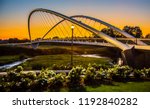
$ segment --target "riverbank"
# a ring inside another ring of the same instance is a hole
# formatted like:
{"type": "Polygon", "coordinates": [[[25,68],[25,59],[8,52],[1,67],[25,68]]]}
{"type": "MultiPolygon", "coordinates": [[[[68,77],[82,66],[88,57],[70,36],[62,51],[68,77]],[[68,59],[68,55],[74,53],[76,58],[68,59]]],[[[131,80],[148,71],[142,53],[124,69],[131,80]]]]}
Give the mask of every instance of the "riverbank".
{"type": "MultiPolygon", "coordinates": [[[[43,68],[47,68],[47,67],[51,69],[55,68],[58,69],[62,68],[63,69],[68,69],[72,68],[70,67],[71,61],[70,63],[71,57],[71,49],[69,45],[52,45],[42,44],[37,48],[39,49],[33,49],[26,46],[24,47],[18,47],[4,46],[0,46],[0,50],[3,52],[0,55],[0,67],[4,67],[1,65],[11,66],[8,64],[15,64],[12,62],[16,62],[28,58],[32,58],[31,60],[21,64],[25,69],[26,70],[40,70],[43,68]]],[[[73,62],[74,66],[79,65],[87,66],[89,62],[90,63],[103,64],[108,64],[112,61],[110,58],[106,57],[104,57],[104,53],[109,54],[106,48],[96,47],[85,46],[81,46],[75,45],[73,48],[73,62]]]]}
{"type": "Polygon", "coordinates": [[[0,71],[4,71],[10,69],[19,65],[31,59],[32,58],[28,58],[26,59],[25,59],[17,61],[7,64],[0,66],[0,71]]]}

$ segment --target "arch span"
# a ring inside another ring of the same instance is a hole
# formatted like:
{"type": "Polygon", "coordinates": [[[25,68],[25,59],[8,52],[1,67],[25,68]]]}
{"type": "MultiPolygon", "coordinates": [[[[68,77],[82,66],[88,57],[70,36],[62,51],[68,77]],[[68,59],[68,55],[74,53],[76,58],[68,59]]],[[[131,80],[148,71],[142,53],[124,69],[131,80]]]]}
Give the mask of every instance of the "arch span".
{"type": "MultiPolygon", "coordinates": [[[[92,20],[100,23],[107,26],[112,29],[120,33],[126,37],[128,38],[132,38],[131,41],[132,39],[135,40],[135,39],[136,38],[131,35],[127,33],[112,25],[99,19],[94,18],[89,16],[79,15],[75,15],[70,17],[71,18],[84,18],[92,20]]],[[[44,39],[49,32],[53,30],[53,29],[64,21],[66,20],[64,19],[62,20],[57,23],[51,28],[46,32],[47,33],[43,35],[42,39],[44,39]]],[[[141,45],[148,45],[143,42],[139,40],[136,42],[141,45]]]]}
{"type": "Polygon", "coordinates": [[[94,28],[90,27],[90,26],[76,20],[72,18],[57,12],[50,10],[41,8],[37,8],[39,9],[36,9],[30,12],[32,13],[29,14],[28,21],[28,27],[29,37],[32,42],[32,38],[30,30],[30,19],[33,13],[40,11],[43,12],[49,13],[64,19],[65,20],[70,21],[70,22],[79,26],[95,34],[96,34],[103,39],[117,47],[124,51],[127,50],[131,49],[133,47],[127,46],[129,45],[124,44],[117,40],[111,37],[110,36],[103,33],[98,30],[97,30],[94,28]]]}

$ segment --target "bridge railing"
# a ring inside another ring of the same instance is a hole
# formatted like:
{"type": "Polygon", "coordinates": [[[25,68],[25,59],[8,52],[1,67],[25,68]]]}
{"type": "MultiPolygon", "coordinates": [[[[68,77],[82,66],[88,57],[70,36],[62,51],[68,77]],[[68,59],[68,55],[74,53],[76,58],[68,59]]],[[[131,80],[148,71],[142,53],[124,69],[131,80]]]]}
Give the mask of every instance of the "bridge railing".
{"type": "MultiPolygon", "coordinates": [[[[140,45],[138,42],[138,41],[142,41],[146,43],[148,45],[150,45],[150,39],[146,38],[115,38],[115,39],[120,41],[125,44],[140,45]]],[[[74,41],[89,42],[105,43],[109,43],[101,38],[97,38],[87,37],[89,38],[82,37],[78,38],[80,37],[74,37],[73,40],[74,41]]],[[[47,40],[52,40],[55,41],[53,40],[58,41],[70,41],[73,39],[69,38],[60,38],[56,39],[49,39],[47,40]]]]}
{"type": "Polygon", "coordinates": [[[150,45],[150,38],[116,38],[116,40],[118,40],[122,42],[128,44],[130,44],[141,45],[137,42],[142,41],[148,45],[150,45]]]}

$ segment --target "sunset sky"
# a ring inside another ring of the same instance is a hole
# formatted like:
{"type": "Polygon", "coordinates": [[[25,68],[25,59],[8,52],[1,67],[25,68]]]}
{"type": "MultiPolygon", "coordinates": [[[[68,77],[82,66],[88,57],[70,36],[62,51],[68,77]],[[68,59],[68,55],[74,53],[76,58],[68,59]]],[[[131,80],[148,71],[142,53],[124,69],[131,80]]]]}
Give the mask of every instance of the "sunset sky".
{"type": "Polygon", "coordinates": [[[81,15],[81,14],[90,16],[95,17],[104,21],[105,21],[122,29],[124,25],[136,26],[140,26],[143,31],[143,35],[150,33],[150,0],[0,0],[0,39],[15,38],[13,37],[22,38],[28,38],[27,22],[28,16],[31,11],[36,8],[44,8],[52,10],[59,12],[68,16],[75,15],[81,15]]]}

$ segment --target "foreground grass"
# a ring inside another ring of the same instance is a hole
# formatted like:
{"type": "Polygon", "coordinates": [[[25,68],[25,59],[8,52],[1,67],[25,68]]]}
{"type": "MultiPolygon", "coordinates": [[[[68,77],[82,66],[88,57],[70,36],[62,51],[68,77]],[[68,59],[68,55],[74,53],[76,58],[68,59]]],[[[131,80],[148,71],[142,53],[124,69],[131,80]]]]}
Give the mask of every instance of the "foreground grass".
{"type": "Polygon", "coordinates": [[[86,86],[86,91],[89,92],[150,92],[150,83],[149,81],[147,82],[129,82],[125,83],[117,82],[113,84],[115,85],[102,85],[98,87],[94,87],[86,86]]]}

